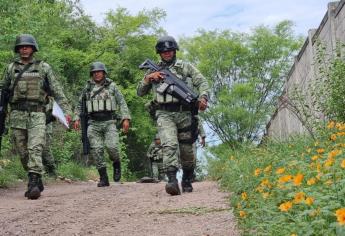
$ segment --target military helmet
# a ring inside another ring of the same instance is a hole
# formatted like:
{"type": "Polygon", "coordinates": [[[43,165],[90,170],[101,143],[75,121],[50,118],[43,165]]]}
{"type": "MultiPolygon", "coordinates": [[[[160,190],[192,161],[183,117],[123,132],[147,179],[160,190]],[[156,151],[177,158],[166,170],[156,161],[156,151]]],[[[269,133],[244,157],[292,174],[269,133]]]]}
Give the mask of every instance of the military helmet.
{"type": "Polygon", "coordinates": [[[92,76],[92,72],[97,71],[104,71],[106,75],[108,73],[106,67],[104,63],[100,62],[93,62],[90,67],[90,76],[92,76]]]}
{"type": "Polygon", "coordinates": [[[156,52],[156,53],[160,53],[173,50],[179,50],[179,49],[178,45],[175,39],[171,36],[164,36],[160,38],[159,38],[155,46],[156,52]]]}
{"type": "Polygon", "coordinates": [[[33,47],[34,52],[38,51],[38,45],[35,39],[32,35],[28,34],[22,34],[16,37],[16,38],[14,50],[17,54],[19,51],[19,47],[22,46],[28,45],[33,47]]]}

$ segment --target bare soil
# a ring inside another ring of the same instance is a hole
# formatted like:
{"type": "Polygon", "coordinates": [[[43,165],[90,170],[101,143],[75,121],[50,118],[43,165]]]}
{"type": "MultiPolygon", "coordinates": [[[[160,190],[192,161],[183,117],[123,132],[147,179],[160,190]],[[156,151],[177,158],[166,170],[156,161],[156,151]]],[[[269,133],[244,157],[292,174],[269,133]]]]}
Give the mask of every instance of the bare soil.
{"type": "Polygon", "coordinates": [[[47,183],[41,197],[37,200],[28,200],[24,197],[25,185],[9,189],[0,189],[0,235],[99,235],[134,236],[233,236],[240,235],[237,230],[235,220],[228,203],[229,194],[220,191],[215,182],[198,182],[193,184],[194,191],[177,196],[170,196],[165,191],[165,183],[136,183],[128,182],[121,184],[112,183],[110,187],[102,188],[97,188],[95,182],[84,182],[70,183],[47,183]]]}

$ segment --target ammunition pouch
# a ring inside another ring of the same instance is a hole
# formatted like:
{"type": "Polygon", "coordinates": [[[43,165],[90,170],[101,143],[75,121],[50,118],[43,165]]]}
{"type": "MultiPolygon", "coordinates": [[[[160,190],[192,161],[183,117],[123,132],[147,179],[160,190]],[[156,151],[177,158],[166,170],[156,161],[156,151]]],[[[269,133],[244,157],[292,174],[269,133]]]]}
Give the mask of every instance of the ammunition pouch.
{"type": "Polygon", "coordinates": [[[158,105],[158,109],[156,110],[162,110],[172,112],[178,112],[187,111],[191,111],[191,107],[189,106],[184,105],[179,103],[170,103],[166,104],[160,104],[158,105]]]}
{"type": "Polygon", "coordinates": [[[96,113],[90,113],[89,116],[90,120],[97,121],[107,121],[116,119],[116,118],[112,113],[108,112],[100,112],[96,113]]]}
{"type": "Polygon", "coordinates": [[[42,104],[32,104],[24,102],[25,103],[12,103],[11,106],[11,110],[15,110],[31,112],[45,112],[45,106],[42,104]]]}

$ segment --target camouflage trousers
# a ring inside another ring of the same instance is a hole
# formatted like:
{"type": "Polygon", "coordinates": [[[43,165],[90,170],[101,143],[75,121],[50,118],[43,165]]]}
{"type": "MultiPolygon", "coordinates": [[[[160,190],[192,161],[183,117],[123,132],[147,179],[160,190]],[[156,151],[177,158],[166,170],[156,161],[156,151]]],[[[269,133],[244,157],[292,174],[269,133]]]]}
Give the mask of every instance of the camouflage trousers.
{"type": "Polygon", "coordinates": [[[87,132],[90,145],[90,154],[91,158],[96,162],[96,168],[99,169],[106,166],[104,155],[104,149],[106,149],[109,157],[113,162],[120,159],[119,140],[119,135],[116,126],[116,120],[102,121],[98,121],[90,120],[87,132]]]}
{"type": "Polygon", "coordinates": [[[192,117],[190,111],[176,112],[172,112],[160,110],[157,110],[156,113],[159,136],[161,140],[161,144],[163,149],[163,166],[165,170],[169,166],[173,166],[177,168],[181,166],[184,168],[194,168],[195,158],[193,144],[183,142],[183,140],[191,139],[191,131],[182,132],[178,132],[178,129],[183,129],[191,126],[192,117]]]}
{"type": "Polygon", "coordinates": [[[45,168],[52,170],[54,170],[56,169],[56,165],[55,160],[52,153],[51,146],[52,148],[53,130],[53,126],[51,121],[50,123],[46,125],[46,143],[43,149],[42,161],[45,168]]]}
{"type": "Polygon", "coordinates": [[[10,115],[10,127],[11,125],[16,150],[20,156],[23,168],[29,172],[43,174],[42,156],[43,148],[45,142],[46,124],[45,126],[46,118],[45,113],[41,112],[29,112],[23,111],[13,110],[10,115]]]}
{"type": "Polygon", "coordinates": [[[152,160],[151,163],[152,174],[152,178],[159,180],[160,180],[164,179],[164,175],[163,160],[152,160]]]}

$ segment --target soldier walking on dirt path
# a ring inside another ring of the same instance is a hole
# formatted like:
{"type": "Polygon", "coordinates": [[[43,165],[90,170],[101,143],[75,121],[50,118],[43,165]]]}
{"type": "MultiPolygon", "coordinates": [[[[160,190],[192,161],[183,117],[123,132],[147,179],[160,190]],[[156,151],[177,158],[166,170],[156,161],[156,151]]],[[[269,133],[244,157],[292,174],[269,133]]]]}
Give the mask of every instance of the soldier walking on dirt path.
{"type": "Polygon", "coordinates": [[[14,144],[20,156],[24,169],[28,171],[29,182],[28,183],[28,189],[25,193],[25,197],[29,199],[38,199],[44,189],[42,181],[43,168],[42,161],[42,154],[45,143],[46,129],[46,106],[50,97],[54,98],[56,102],[60,104],[66,113],[66,120],[70,122],[72,112],[68,102],[63,92],[61,85],[55,76],[51,67],[48,63],[34,59],[34,53],[38,50],[38,46],[34,37],[28,33],[17,36],[15,43],[14,51],[19,54],[19,58],[8,65],[1,81],[1,89],[8,92],[10,109],[9,120],[14,138],[14,144]]]}
{"type": "MultiPolygon", "coordinates": [[[[104,187],[109,186],[109,181],[107,173],[106,164],[104,157],[104,147],[113,163],[113,178],[115,182],[119,182],[121,177],[121,171],[119,135],[116,125],[118,116],[121,119],[122,129],[124,133],[128,132],[131,119],[127,105],[122,94],[113,81],[107,77],[107,70],[105,65],[101,62],[95,62],[91,64],[90,71],[90,76],[91,78],[87,83],[79,100],[79,104],[76,113],[80,114],[82,107],[82,97],[86,95],[86,108],[88,115],[88,120],[87,135],[90,145],[90,151],[91,159],[95,160],[100,177],[100,182],[96,185],[99,187],[104,187]]],[[[80,117],[78,116],[75,123],[74,128],[79,130],[80,124],[80,117]]]]}
{"type": "MultiPolygon", "coordinates": [[[[155,114],[157,121],[157,125],[163,149],[163,165],[167,175],[168,179],[165,189],[168,194],[173,195],[177,195],[181,194],[176,175],[181,163],[183,169],[182,184],[182,192],[192,192],[193,188],[191,182],[195,166],[195,157],[193,149],[193,142],[194,144],[192,129],[193,123],[196,117],[193,117],[190,106],[186,105],[179,99],[166,92],[160,94],[159,89],[165,79],[165,74],[160,71],[148,71],[143,80],[139,82],[137,89],[137,95],[142,96],[146,95],[152,90],[154,98],[154,102],[158,104],[155,114]]],[[[157,66],[167,69],[180,79],[185,85],[199,94],[198,103],[198,107],[200,111],[204,111],[207,107],[209,87],[207,80],[203,76],[196,68],[189,63],[176,59],[176,52],[179,48],[177,43],[173,37],[169,36],[163,36],[156,42],[156,53],[160,55],[161,60],[157,66]]]]}
{"type": "Polygon", "coordinates": [[[158,182],[162,180],[164,180],[165,175],[163,167],[163,152],[161,144],[161,141],[158,134],[156,134],[154,139],[152,143],[150,145],[147,152],[147,156],[149,160],[151,166],[152,178],[158,182]]]}

